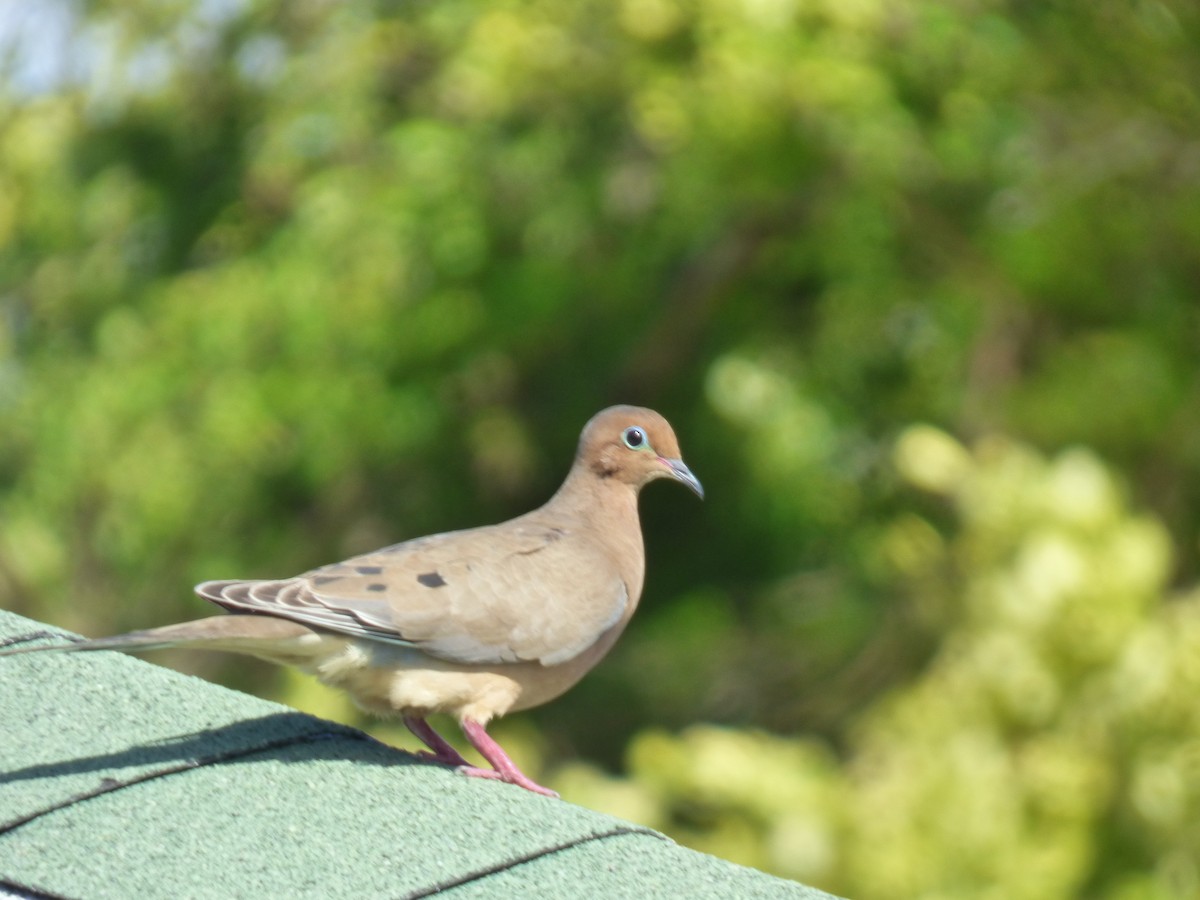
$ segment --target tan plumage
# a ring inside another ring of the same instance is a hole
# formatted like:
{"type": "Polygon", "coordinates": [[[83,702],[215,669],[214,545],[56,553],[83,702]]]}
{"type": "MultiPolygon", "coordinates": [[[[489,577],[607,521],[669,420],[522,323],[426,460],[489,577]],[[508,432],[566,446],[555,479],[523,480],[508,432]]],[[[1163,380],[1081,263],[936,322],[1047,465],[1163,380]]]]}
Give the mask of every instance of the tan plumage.
{"type": "Polygon", "coordinates": [[[382,715],[401,715],[410,729],[431,748],[430,758],[457,766],[468,774],[504,780],[543,793],[551,793],[522,774],[484,730],[492,718],[545,703],[569,689],[609,651],[636,609],[643,585],[644,555],[637,506],[639,488],[659,477],[675,478],[703,497],[701,485],[682,462],[672,427],[657,412],[621,405],[601,411],[584,427],[573,466],[559,491],[542,507],[505,523],[414,539],[284,580],[204,582],[196,592],[234,615],[220,616],[61,647],[31,647],[6,653],[51,649],[88,650],[137,650],[183,645],[248,654],[307,670],[329,685],[346,690],[359,706],[382,715]],[[455,715],[471,742],[496,769],[470,767],[424,720],[431,712],[455,715]]]}

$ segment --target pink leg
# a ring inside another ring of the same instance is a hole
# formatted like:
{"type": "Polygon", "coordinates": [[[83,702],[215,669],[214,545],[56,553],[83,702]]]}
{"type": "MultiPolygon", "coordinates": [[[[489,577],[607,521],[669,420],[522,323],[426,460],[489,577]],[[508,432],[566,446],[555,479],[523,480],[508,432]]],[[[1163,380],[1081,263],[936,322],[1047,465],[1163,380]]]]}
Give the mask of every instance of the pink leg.
{"type": "Polygon", "coordinates": [[[427,722],[424,718],[406,715],[402,717],[405,726],[434,752],[419,751],[417,755],[428,760],[456,767],[470,766],[468,762],[439,734],[427,722]]]}
{"type": "Polygon", "coordinates": [[[478,752],[494,767],[494,771],[467,765],[459,766],[459,771],[469,776],[487,778],[501,781],[522,787],[533,792],[557,798],[557,793],[536,783],[522,773],[499,745],[487,733],[483,725],[469,720],[463,720],[460,724],[465,735],[478,752]]]}

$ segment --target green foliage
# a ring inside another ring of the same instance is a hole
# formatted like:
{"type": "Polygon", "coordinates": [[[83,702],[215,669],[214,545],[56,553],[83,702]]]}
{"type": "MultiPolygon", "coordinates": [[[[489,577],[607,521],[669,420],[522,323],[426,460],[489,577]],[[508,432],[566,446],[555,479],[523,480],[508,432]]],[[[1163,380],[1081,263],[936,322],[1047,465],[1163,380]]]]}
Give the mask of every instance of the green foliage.
{"type": "MultiPolygon", "coordinates": [[[[0,59],[0,324],[0,603],[92,634],[145,626],[201,613],[183,586],[210,577],[281,576],[412,535],[499,519],[541,502],[560,480],[585,418],[610,401],[647,403],[669,415],[710,496],[701,513],[666,488],[643,500],[650,572],[642,611],[610,661],[534,721],[528,755],[631,767],[630,781],[574,772],[704,848],[868,895],[955,896],[1014,879],[1012,895],[1184,896],[1195,882],[1189,715],[1169,686],[1190,678],[1155,666],[1185,666],[1191,600],[1162,600],[1200,577],[1200,406],[1195,368],[1200,260],[1200,12],[1179,0],[1112,5],[814,0],[619,0],[341,4],[267,1],[166,4],[86,3],[54,89],[27,91],[19,52],[0,59]],[[777,773],[786,812],[754,776],[722,789],[685,763],[688,751],[777,773]]],[[[190,658],[183,663],[262,688],[262,669],[190,658]]],[[[320,705],[327,701],[281,678],[278,695],[320,705]]]]}

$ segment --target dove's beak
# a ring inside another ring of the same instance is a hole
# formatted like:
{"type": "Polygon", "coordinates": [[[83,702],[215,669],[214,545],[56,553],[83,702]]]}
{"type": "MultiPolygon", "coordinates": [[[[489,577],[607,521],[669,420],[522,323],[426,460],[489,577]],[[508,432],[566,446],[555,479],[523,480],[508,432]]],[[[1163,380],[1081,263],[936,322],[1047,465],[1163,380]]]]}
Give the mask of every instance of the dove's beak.
{"type": "Polygon", "coordinates": [[[704,499],[704,489],[700,482],[681,459],[659,457],[660,461],[666,466],[672,477],[688,487],[700,498],[704,499]]]}

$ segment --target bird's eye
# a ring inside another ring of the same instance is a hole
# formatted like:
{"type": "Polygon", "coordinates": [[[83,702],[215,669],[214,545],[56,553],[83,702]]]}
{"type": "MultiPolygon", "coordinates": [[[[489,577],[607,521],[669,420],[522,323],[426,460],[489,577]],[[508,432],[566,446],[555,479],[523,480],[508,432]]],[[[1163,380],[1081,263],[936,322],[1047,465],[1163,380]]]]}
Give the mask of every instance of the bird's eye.
{"type": "Polygon", "coordinates": [[[634,426],[626,429],[623,434],[623,440],[626,446],[632,449],[639,449],[645,444],[646,440],[643,430],[638,427],[634,426]]]}

